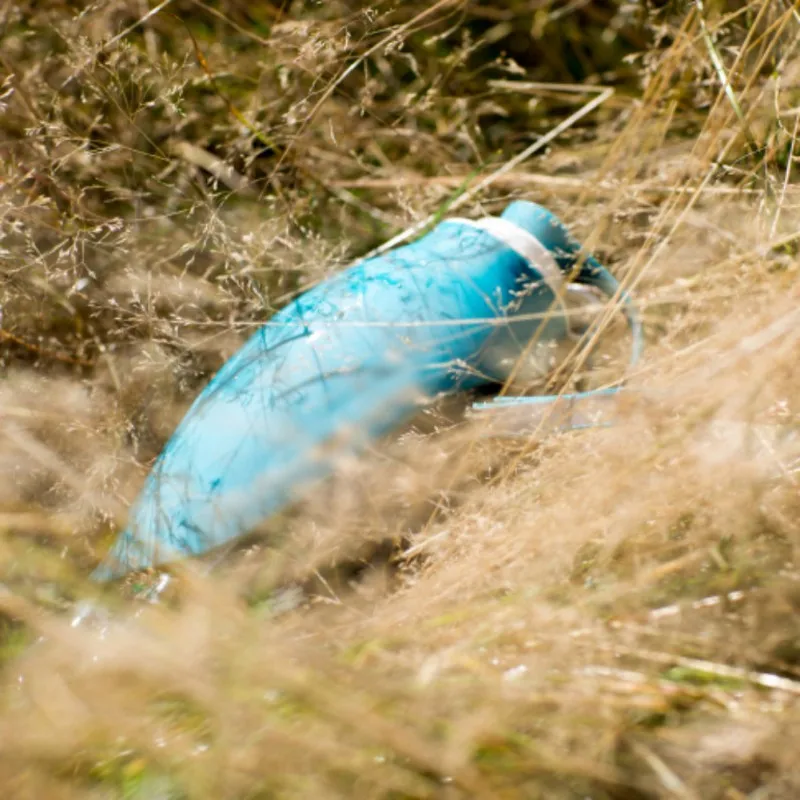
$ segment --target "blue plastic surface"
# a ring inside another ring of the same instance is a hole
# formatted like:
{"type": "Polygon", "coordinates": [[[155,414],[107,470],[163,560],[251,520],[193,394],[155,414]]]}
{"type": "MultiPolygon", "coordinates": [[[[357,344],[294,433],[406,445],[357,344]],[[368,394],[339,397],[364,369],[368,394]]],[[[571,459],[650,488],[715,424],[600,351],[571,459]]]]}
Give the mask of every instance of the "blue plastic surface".
{"type": "MultiPolygon", "coordinates": [[[[206,552],[236,539],[307,491],[309,486],[330,473],[338,456],[398,427],[435,395],[460,391],[497,379],[480,360],[488,345],[502,337],[525,344],[541,325],[541,337],[560,338],[566,335],[566,320],[557,313],[545,322],[534,316],[546,313],[556,298],[539,271],[515,250],[483,230],[456,220],[443,222],[420,240],[349,268],[303,294],[276,314],[225,364],[198,397],[158,459],[130,513],[129,524],[93,577],[99,581],[206,552]]],[[[501,216],[531,233],[552,252],[561,271],[573,270],[579,247],[552,213],[535,204],[521,201],[511,204],[501,216]]],[[[579,279],[613,295],[617,282],[593,259],[587,259],[579,279]]]]}

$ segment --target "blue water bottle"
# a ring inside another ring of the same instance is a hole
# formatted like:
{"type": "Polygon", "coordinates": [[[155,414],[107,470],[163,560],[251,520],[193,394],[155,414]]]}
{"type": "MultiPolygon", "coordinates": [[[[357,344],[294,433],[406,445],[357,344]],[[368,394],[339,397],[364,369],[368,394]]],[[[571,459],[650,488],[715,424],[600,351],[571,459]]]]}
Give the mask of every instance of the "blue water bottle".
{"type": "MultiPolygon", "coordinates": [[[[445,220],[417,241],[355,265],[306,292],[273,316],[221,369],[200,394],[158,458],[130,512],[129,523],[93,576],[105,580],[209,551],[239,538],[332,472],[338,458],[399,427],[434,397],[504,380],[509,355],[522,354],[533,337],[539,344],[565,340],[572,332],[562,304],[570,279],[613,297],[619,284],[594,258],[581,256],[580,247],[553,213],[534,203],[520,201],[510,204],[499,218],[445,220]]],[[[628,298],[621,296],[634,330],[634,361],[638,356],[639,327],[628,298]]]]}

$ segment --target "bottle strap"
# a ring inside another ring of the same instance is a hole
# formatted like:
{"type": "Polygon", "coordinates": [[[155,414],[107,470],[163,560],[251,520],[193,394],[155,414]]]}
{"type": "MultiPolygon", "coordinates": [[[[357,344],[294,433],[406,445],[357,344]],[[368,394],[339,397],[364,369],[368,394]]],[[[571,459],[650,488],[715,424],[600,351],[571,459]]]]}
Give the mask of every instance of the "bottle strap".
{"type": "MultiPolygon", "coordinates": [[[[488,412],[508,412],[513,409],[522,410],[528,417],[507,413],[499,435],[517,436],[527,433],[556,430],[571,430],[611,424],[619,395],[625,388],[620,386],[577,393],[537,396],[499,396],[490,401],[473,404],[472,410],[483,416],[488,412]],[[521,428],[512,432],[506,428],[516,419],[521,428]]],[[[508,220],[495,217],[488,217],[477,221],[457,219],[458,222],[482,229],[520,254],[540,274],[557,296],[563,291],[564,275],[551,251],[530,232],[508,220]]],[[[595,286],[607,297],[619,303],[628,323],[632,341],[628,371],[635,367],[641,356],[644,340],[639,312],[632,298],[605,267],[591,258],[590,276],[582,275],[580,283],[595,286]]]]}

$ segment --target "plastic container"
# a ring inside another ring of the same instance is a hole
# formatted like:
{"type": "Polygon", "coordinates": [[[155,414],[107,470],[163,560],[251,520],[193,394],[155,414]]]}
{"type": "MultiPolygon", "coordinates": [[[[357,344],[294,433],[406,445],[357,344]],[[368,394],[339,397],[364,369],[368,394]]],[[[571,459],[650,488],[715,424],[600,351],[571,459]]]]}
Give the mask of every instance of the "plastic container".
{"type": "MultiPolygon", "coordinates": [[[[545,358],[548,344],[570,337],[570,326],[559,297],[581,251],[562,223],[542,206],[521,201],[510,204],[500,218],[446,220],[415,242],[357,264],[308,291],[277,313],[229,360],[203,390],[160,455],[130,513],[129,523],[94,576],[101,581],[211,550],[236,539],[297,498],[334,469],[337,457],[395,429],[436,396],[506,379],[507,364],[524,351],[534,335],[545,358]]],[[[584,261],[576,280],[612,296],[618,289],[615,279],[591,256],[584,261]]],[[[634,362],[639,350],[638,322],[628,303],[629,320],[634,328],[634,362]]]]}

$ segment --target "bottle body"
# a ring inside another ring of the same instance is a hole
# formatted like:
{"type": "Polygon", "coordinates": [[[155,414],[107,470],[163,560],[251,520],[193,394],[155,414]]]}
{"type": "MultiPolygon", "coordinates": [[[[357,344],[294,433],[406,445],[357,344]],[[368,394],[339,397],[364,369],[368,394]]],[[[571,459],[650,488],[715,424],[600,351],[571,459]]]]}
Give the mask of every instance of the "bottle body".
{"type": "Polygon", "coordinates": [[[237,538],[292,501],[335,468],[336,457],[398,427],[436,394],[458,392],[495,379],[488,354],[512,341],[523,345],[535,331],[546,340],[564,338],[567,323],[557,313],[548,319],[555,297],[553,289],[527,257],[492,233],[463,221],[444,221],[420,240],[348,269],[301,295],[258,330],[205,387],[160,455],[131,511],[129,524],[94,577],[104,579],[211,550],[237,538]]]}

